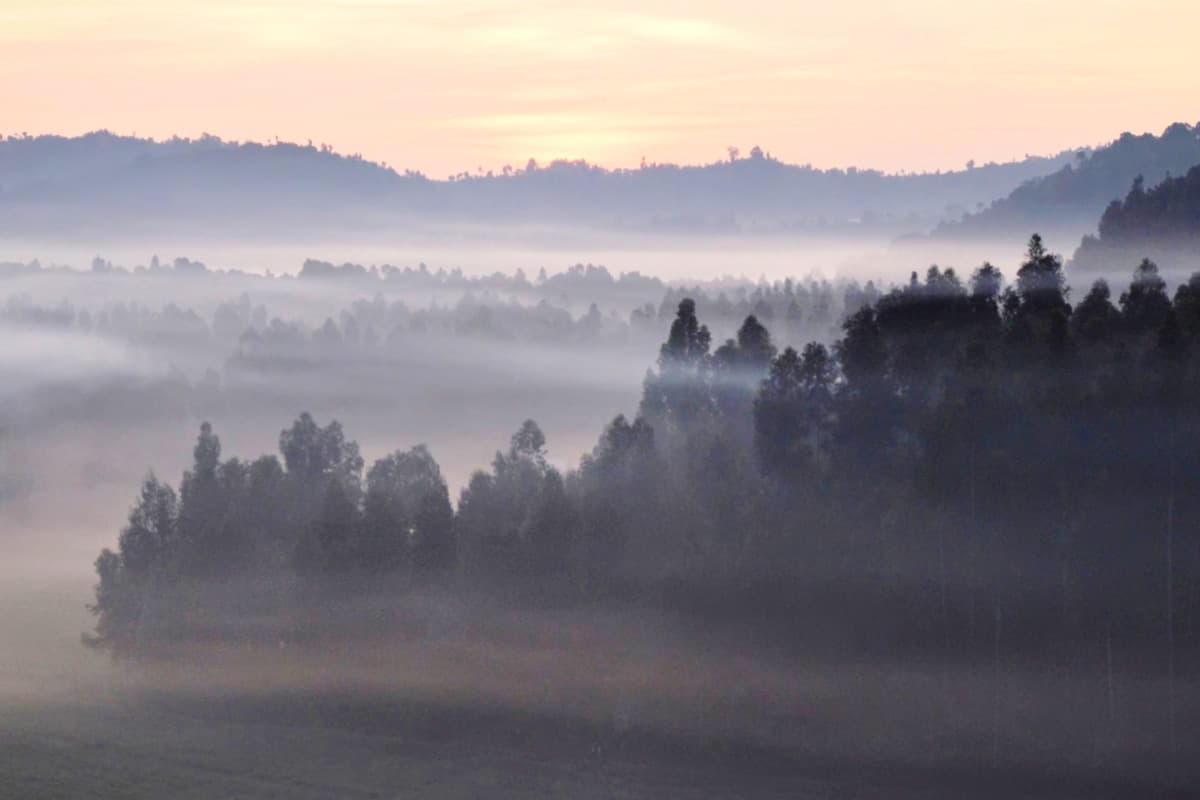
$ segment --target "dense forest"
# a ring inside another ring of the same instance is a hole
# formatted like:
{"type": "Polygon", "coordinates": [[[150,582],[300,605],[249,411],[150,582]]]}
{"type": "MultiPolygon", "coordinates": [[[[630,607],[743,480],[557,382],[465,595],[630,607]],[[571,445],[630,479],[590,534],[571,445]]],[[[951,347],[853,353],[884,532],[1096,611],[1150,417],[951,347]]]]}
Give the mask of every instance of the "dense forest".
{"type": "Polygon", "coordinates": [[[1055,172],[1031,179],[985,209],[939,225],[936,234],[943,237],[1009,236],[1037,225],[1075,234],[1093,231],[1097,219],[1109,204],[1121,196],[1139,175],[1153,186],[1172,175],[1179,175],[1200,163],[1200,125],[1177,123],[1166,128],[1160,136],[1125,134],[1107,146],[1090,152],[1080,151],[1073,163],[1067,163],[1055,172]]]}
{"type": "Polygon", "coordinates": [[[226,459],[213,426],[202,424],[190,468],[176,487],[151,474],[141,487],[115,548],[99,555],[92,644],[125,657],[191,638],[273,642],[319,636],[328,599],[414,591],[423,587],[533,603],[647,603],[702,615],[708,624],[771,630],[780,642],[847,636],[868,647],[969,651],[1005,647],[1073,649],[1078,642],[1139,642],[1144,652],[1193,650],[1200,599],[1200,541],[1196,534],[1200,441],[1200,273],[1170,294],[1154,263],[1144,259],[1115,303],[1109,285],[1099,280],[1073,305],[1059,258],[1035,235],[1011,282],[988,263],[967,278],[935,267],[850,312],[835,343],[778,349],[765,323],[751,313],[728,341],[716,342],[691,297],[679,299],[655,364],[646,372],[640,408],[606,424],[592,453],[565,473],[550,464],[546,436],[528,420],[462,490],[455,508],[433,454],[419,444],[368,463],[339,423],[302,415],[278,434],[279,455],[226,459]]]}
{"type": "Polygon", "coordinates": [[[395,442],[424,441],[434,450],[451,486],[458,487],[519,418],[532,415],[551,436],[561,467],[591,448],[597,421],[634,406],[648,354],[654,352],[682,297],[692,297],[713,334],[725,339],[752,313],[771,327],[778,345],[833,340],[845,314],[878,294],[874,286],[843,279],[727,279],[674,284],[589,264],[555,270],[471,275],[452,268],[333,266],[310,260],[298,275],[263,276],[216,269],[186,258],[122,264],[98,257],[88,271],[27,263],[0,270],[0,329],[9,345],[0,355],[6,379],[0,387],[0,496],[13,514],[64,481],[122,507],[126,488],[148,463],[181,470],[179,439],[206,418],[243,454],[269,449],[280,414],[306,410],[322,421],[335,417],[348,424],[365,451],[375,455],[395,442]],[[66,448],[81,446],[65,433],[64,420],[129,441],[139,448],[116,459],[96,440],[83,457],[66,457],[66,448]]]}
{"type": "Polygon", "coordinates": [[[1200,262],[1200,166],[1195,166],[1181,176],[1168,178],[1161,183],[1148,189],[1141,175],[1135,179],[1130,190],[1123,200],[1114,200],[1101,216],[1097,236],[1086,236],[1072,259],[1073,266],[1081,270],[1111,270],[1137,253],[1148,254],[1166,269],[1178,270],[1193,267],[1200,262]]]}

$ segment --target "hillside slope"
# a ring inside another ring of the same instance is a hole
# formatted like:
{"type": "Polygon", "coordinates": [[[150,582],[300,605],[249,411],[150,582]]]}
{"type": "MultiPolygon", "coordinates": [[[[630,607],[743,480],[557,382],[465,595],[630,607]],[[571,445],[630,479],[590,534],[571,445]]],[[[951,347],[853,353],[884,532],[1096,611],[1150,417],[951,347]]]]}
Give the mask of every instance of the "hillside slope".
{"type": "Polygon", "coordinates": [[[965,215],[961,220],[940,224],[934,234],[940,238],[997,238],[1025,234],[1034,229],[1074,239],[1094,230],[1096,221],[1109,203],[1123,195],[1137,176],[1143,176],[1147,185],[1154,186],[1170,174],[1181,174],[1200,162],[1200,127],[1176,122],[1159,136],[1124,134],[1112,143],[1088,153],[1081,152],[1074,160],[1051,174],[1032,179],[978,213],[965,215]]]}
{"type": "Polygon", "coordinates": [[[926,231],[938,221],[1009,191],[1024,181],[1060,168],[1072,158],[1071,152],[950,172],[899,175],[855,168],[822,170],[805,165],[788,165],[755,148],[748,157],[695,166],[649,164],[635,170],[609,170],[582,162],[533,163],[497,174],[459,174],[443,181],[309,145],[237,143],[211,137],[154,141],[99,132],[76,138],[23,136],[0,139],[0,232],[139,231],[181,225],[201,228],[212,223],[252,232],[321,228],[347,231],[400,224],[415,217],[449,222],[566,224],[652,232],[816,232],[846,228],[902,233],[926,231]]]}
{"type": "Polygon", "coordinates": [[[1195,166],[1181,177],[1171,177],[1148,190],[1139,177],[1123,200],[1113,200],[1099,220],[1098,236],[1085,236],[1072,261],[1075,269],[1096,271],[1127,268],[1148,256],[1164,269],[1174,271],[1200,268],[1200,166],[1195,166]]]}

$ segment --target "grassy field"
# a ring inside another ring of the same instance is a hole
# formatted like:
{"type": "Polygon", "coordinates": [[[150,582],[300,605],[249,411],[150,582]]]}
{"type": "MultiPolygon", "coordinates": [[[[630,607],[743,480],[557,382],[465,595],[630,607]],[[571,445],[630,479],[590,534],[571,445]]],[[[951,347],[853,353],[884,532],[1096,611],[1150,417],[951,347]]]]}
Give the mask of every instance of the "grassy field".
{"type": "Polygon", "coordinates": [[[746,795],[780,797],[826,796],[797,779],[778,780],[707,768],[696,769],[526,751],[500,743],[490,746],[442,741],[427,741],[327,727],[215,720],[142,708],[73,705],[24,710],[7,717],[0,739],[0,772],[4,777],[0,795],[15,798],[346,798],[413,797],[462,798],[491,797],[722,797],[746,795]]]}
{"type": "MultiPolygon", "coordinates": [[[[1120,728],[1108,727],[1103,675],[1007,665],[999,685],[987,664],[949,670],[923,663],[828,663],[791,656],[740,653],[733,643],[681,633],[663,620],[496,613],[482,621],[439,609],[440,630],[416,640],[349,643],[312,652],[245,650],[198,651],[171,665],[119,670],[78,644],[86,625],[87,580],[6,582],[0,597],[7,611],[0,624],[0,798],[257,798],[752,797],[835,798],[1163,796],[1188,785],[1197,744],[1185,733],[1173,765],[1153,707],[1163,690],[1156,680],[1123,678],[1117,697],[1120,728]]],[[[1196,729],[1194,686],[1178,687],[1180,731],[1196,729]]]]}

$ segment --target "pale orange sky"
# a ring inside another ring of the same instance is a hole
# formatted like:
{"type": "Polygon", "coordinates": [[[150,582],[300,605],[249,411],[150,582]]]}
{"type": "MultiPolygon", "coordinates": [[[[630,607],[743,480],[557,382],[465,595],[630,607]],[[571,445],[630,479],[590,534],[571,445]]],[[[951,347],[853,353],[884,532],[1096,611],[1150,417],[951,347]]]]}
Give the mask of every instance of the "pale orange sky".
{"type": "Polygon", "coordinates": [[[967,159],[1000,160],[1104,141],[1125,130],[1158,132],[1172,121],[1200,121],[1200,3],[1195,0],[1083,0],[774,2],[767,0],[617,0],[587,3],[543,0],[0,0],[0,133],[76,133],[102,128],[154,137],[211,132],[229,139],[316,141],[440,178],[451,172],[567,157],[629,167],[641,161],[707,162],[724,156],[726,145],[759,145],[788,161],[826,166],[874,166],[894,171],[960,167],[967,159]]]}

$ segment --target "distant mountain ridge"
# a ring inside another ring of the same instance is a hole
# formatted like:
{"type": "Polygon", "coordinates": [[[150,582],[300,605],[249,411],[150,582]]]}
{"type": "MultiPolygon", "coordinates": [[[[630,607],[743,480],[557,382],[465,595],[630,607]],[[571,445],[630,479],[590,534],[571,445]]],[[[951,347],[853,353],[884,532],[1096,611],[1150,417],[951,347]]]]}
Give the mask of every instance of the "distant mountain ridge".
{"type": "Polygon", "coordinates": [[[968,214],[959,220],[940,224],[933,235],[940,238],[1006,237],[1025,234],[1032,230],[1054,231],[1057,238],[1065,235],[1075,239],[1096,230],[1096,221],[1109,204],[1123,196],[1136,178],[1141,175],[1148,186],[1155,186],[1169,176],[1182,174],[1200,162],[1200,125],[1174,123],[1159,136],[1124,134],[1108,145],[1080,155],[1053,173],[1031,179],[978,213],[968,214]]]}
{"type": "Polygon", "coordinates": [[[523,169],[437,180],[312,145],[237,143],[212,137],[155,141],[100,131],[79,137],[27,136],[0,138],[0,230],[31,232],[160,228],[178,224],[231,226],[249,231],[303,226],[353,230],[430,219],[452,222],[565,224],[654,232],[803,232],[865,227],[897,233],[926,230],[941,220],[1007,192],[1027,180],[1059,169],[1073,159],[1073,152],[948,172],[897,175],[856,168],[824,170],[784,163],[755,147],[747,157],[696,166],[647,164],[641,168],[609,170],[583,162],[530,163],[523,169]]]}

